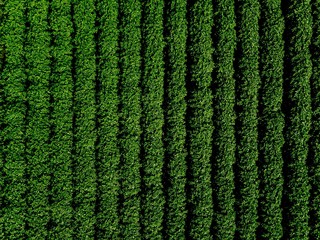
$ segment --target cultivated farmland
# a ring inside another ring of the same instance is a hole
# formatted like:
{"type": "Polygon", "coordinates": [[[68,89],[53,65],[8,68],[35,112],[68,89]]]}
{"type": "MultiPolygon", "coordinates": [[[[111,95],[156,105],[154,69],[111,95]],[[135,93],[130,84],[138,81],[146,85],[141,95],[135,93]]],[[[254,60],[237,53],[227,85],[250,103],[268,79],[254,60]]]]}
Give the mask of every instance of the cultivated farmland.
{"type": "Polygon", "coordinates": [[[5,0],[0,2],[0,240],[43,240],[163,239],[276,240],[286,239],[295,240],[320,239],[320,4],[318,0],[61,0],[5,0]]]}

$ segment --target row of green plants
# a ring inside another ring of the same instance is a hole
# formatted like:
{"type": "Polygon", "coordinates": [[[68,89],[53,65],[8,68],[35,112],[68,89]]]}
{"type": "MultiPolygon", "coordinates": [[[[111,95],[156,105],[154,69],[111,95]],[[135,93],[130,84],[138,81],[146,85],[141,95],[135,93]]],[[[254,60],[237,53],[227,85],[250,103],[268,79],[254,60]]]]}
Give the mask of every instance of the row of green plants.
{"type": "Polygon", "coordinates": [[[27,187],[27,182],[24,176],[27,165],[25,159],[26,150],[25,141],[25,132],[26,126],[25,117],[27,108],[25,102],[27,98],[26,88],[27,78],[25,71],[26,63],[24,59],[25,52],[24,48],[25,30],[25,19],[24,15],[25,7],[25,1],[7,1],[6,5],[1,5],[1,41],[2,50],[1,67],[1,143],[1,169],[2,173],[1,184],[1,200],[2,208],[0,225],[2,230],[0,236],[3,239],[8,239],[21,238],[25,235],[24,228],[25,223],[27,220],[27,199],[25,198],[27,187]]]}
{"type": "Polygon", "coordinates": [[[74,47],[74,89],[73,102],[74,120],[73,137],[74,135],[73,162],[73,182],[74,186],[73,193],[74,217],[73,222],[74,227],[77,231],[74,232],[74,239],[94,238],[94,227],[96,223],[95,207],[97,191],[97,175],[95,167],[95,145],[97,137],[97,129],[95,128],[96,104],[95,92],[96,66],[95,37],[95,18],[96,16],[94,0],[87,1],[77,0],[72,4],[73,16],[73,22],[75,31],[73,37],[74,47]]]}
{"type": "Polygon", "coordinates": [[[257,163],[258,157],[258,120],[257,116],[258,110],[258,90],[260,85],[259,64],[259,20],[260,10],[259,1],[255,0],[240,0],[236,9],[237,32],[238,36],[237,43],[236,69],[235,76],[237,83],[236,94],[237,124],[236,135],[237,140],[235,174],[236,194],[236,215],[237,229],[236,236],[240,239],[255,239],[255,235],[258,225],[257,221],[258,217],[257,211],[259,191],[259,184],[257,163]]]}
{"type": "Polygon", "coordinates": [[[187,208],[190,209],[187,225],[187,236],[191,239],[211,239],[212,235],[210,229],[213,216],[213,209],[211,179],[211,169],[212,139],[213,126],[212,119],[213,115],[212,102],[212,92],[211,88],[212,80],[213,61],[212,57],[213,51],[211,34],[213,25],[213,8],[212,1],[205,0],[190,2],[188,16],[188,33],[187,52],[189,60],[188,63],[188,80],[187,85],[191,88],[187,97],[188,102],[187,111],[188,115],[187,120],[187,128],[188,168],[187,199],[187,208]]]}
{"type": "Polygon", "coordinates": [[[186,66],[187,56],[186,50],[187,38],[187,21],[186,17],[187,11],[187,2],[183,0],[165,1],[164,23],[165,29],[164,28],[166,46],[164,50],[164,55],[168,60],[165,65],[164,96],[167,100],[164,104],[164,116],[165,120],[164,137],[165,150],[164,173],[163,178],[165,179],[164,183],[165,191],[164,226],[165,238],[170,239],[185,239],[185,234],[187,210],[186,205],[187,201],[187,197],[185,189],[186,185],[187,163],[186,158],[187,154],[186,145],[186,115],[187,105],[186,98],[187,94],[186,83],[186,76],[187,70],[186,66]]]}
{"type": "MultiPolygon", "coordinates": [[[[27,165],[26,171],[16,175],[20,176],[25,179],[26,174],[28,177],[28,181],[26,203],[28,207],[26,209],[26,225],[27,223],[26,234],[27,238],[32,239],[44,239],[48,234],[47,227],[50,217],[48,209],[49,201],[50,171],[50,158],[49,156],[50,148],[49,144],[50,130],[49,118],[50,108],[49,81],[50,77],[50,35],[48,31],[49,27],[47,19],[49,6],[49,2],[45,0],[37,1],[26,1],[26,19],[29,31],[26,32],[24,48],[26,75],[26,96],[27,104],[25,138],[26,145],[25,154],[21,155],[26,160],[22,163],[27,165]]],[[[13,89],[10,85],[7,89],[13,89]]]]}
{"type": "Polygon", "coordinates": [[[213,124],[214,128],[213,137],[213,155],[212,174],[214,211],[213,232],[214,238],[223,240],[234,239],[236,227],[235,195],[234,193],[235,189],[234,174],[233,168],[236,161],[235,117],[236,117],[234,109],[235,103],[235,93],[234,62],[236,43],[236,32],[235,25],[236,21],[235,14],[235,2],[232,0],[218,0],[213,3],[216,10],[214,17],[214,30],[213,34],[214,44],[214,48],[213,59],[215,63],[213,71],[213,103],[214,109],[213,116],[213,124]]]}
{"type": "Polygon", "coordinates": [[[120,233],[118,211],[118,198],[120,191],[119,174],[120,152],[118,147],[117,138],[119,131],[119,120],[118,111],[119,99],[118,92],[119,76],[118,61],[119,63],[118,48],[119,33],[118,26],[118,5],[117,1],[99,1],[96,6],[97,12],[97,18],[99,19],[97,33],[98,40],[97,63],[97,123],[98,132],[97,137],[97,160],[96,164],[97,172],[97,205],[98,209],[97,213],[97,239],[118,239],[120,233]]]}
{"type": "Polygon", "coordinates": [[[0,239],[246,239],[316,239],[320,237],[319,160],[319,55],[320,6],[317,0],[288,1],[274,0],[197,0],[193,1],[179,0],[107,0],[97,1],[71,0],[60,1],[8,0],[0,4],[0,173],[0,239]]]}
{"type": "Polygon", "coordinates": [[[259,124],[261,131],[261,135],[259,145],[259,151],[261,158],[261,162],[259,165],[260,193],[259,202],[259,219],[261,223],[259,231],[262,239],[281,239],[283,236],[282,219],[282,209],[281,205],[284,181],[282,172],[283,166],[282,147],[284,143],[283,129],[284,127],[284,116],[282,112],[283,88],[284,43],[283,39],[284,29],[284,20],[281,10],[281,1],[270,1],[261,1],[261,15],[260,54],[261,70],[260,74],[261,78],[260,99],[259,103],[261,120],[259,124]]]}
{"type": "Polygon", "coordinates": [[[290,71],[286,71],[285,77],[286,115],[285,143],[286,159],[285,170],[286,170],[284,191],[286,202],[286,206],[284,206],[284,213],[286,218],[291,219],[285,223],[286,238],[293,239],[309,239],[309,235],[310,229],[309,224],[309,209],[310,187],[307,164],[309,135],[311,124],[312,109],[311,106],[311,98],[310,79],[312,72],[312,67],[311,56],[309,46],[311,44],[312,30],[312,19],[311,4],[309,0],[299,2],[289,1],[286,11],[286,22],[290,22],[290,28],[287,29],[286,56],[287,66],[290,71]]]}
{"type": "Polygon", "coordinates": [[[50,90],[51,94],[51,114],[49,115],[51,132],[50,147],[50,162],[51,176],[50,183],[51,187],[50,192],[50,201],[51,207],[50,214],[51,218],[48,239],[70,239],[74,234],[72,225],[73,217],[72,201],[73,187],[72,162],[73,134],[73,116],[72,112],[73,100],[73,89],[74,85],[71,71],[72,67],[72,30],[71,5],[70,1],[65,1],[63,5],[58,1],[52,1],[49,7],[50,12],[49,19],[49,25],[52,30],[52,34],[55,40],[51,40],[52,46],[50,54],[51,58],[50,90]]]}
{"type": "Polygon", "coordinates": [[[141,104],[141,90],[140,86],[141,72],[141,28],[141,2],[133,0],[119,0],[119,7],[120,20],[119,25],[119,44],[120,54],[119,58],[120,78],[120,88],[119,92],[120,102],[120,110],[119,114],[120,128],[120,137],[119,142],[121,155],[120,162],[120,184],[121,188],[119,201],[120,207],[120,230],[122,239],[141,239],[140,212],[141,214],[141,175],[140,177],[141,163],[140,159],[141,153],[140,145],[141,137],[141,129],[140,122],[142,113],[141,104]]]}
{"type": "Polygon", "coordinates": [[[310,141],[311,145],[310,150],[310,161],[306,162],[311,166],[310,173],[311,192],[310,201],[310,219],[311,227],[310,236],[313,238],[317,238],[320,234],[320,190],[319,186],[320,180],[320,144],[319,140],[320,132],[319,118],[320,108],[320,97],[319,93],[320,87],[320,83],[319,79],[320,73],[320,57],[319,53],[320,47],[320,6],[319,2],[312,0],[312,10],[313,22],[312,29],[311,46],[310,50],[312,54],[311,58],[312,64],[312,74],[310,79],[311,87],[311,104],[312,110],[311,137],[310,141]]]}
{"type": "Polygon", "coordinates": [[[164,46],[163,31],[163,14],[164,0],[147,0],[142,2],[142,23],[141,27],[142,39],[142,50],[141,55],[142,59],[141,98],[142,113],[141,120],[142,133],[141,144],[142,150],[141,159],[141,174],[142,178],[141,195],[141,210],[142,239],[162,239],[162,224],[164,203],[165,201],[163,192],[162,173],[164,157],[164,151],[162,138],[163,132],[162,130],[164,122],[163,109],[162,109],[164,90],[164,69],[163,50],[164,46]]]}

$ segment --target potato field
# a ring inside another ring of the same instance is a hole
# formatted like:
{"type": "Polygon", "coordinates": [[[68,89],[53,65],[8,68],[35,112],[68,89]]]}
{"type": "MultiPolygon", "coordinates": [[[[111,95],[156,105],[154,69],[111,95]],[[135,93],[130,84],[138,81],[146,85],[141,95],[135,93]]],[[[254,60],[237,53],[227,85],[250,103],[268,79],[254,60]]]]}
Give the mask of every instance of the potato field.
{"type": "Polygon", "coordinates": [[[194,240],[313,240],[320,239],[320,0],[2,0],[0,4],[0,240],[102,240],[107,239],[194,240]]]}

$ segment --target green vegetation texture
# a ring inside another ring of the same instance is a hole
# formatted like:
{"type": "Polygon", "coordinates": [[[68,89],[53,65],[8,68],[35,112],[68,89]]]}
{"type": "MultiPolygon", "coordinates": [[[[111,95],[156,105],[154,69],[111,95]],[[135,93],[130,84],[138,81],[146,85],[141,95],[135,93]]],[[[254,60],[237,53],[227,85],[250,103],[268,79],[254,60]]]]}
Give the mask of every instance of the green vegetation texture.
{"type": "Polygon", "coordinates": [[[189,239],[246,240],[297,240],[320,239],[320,4],[317,0],[51,0],[0,0],[0,240],[93,240],[116,239],[185,240],[189,239]]]}

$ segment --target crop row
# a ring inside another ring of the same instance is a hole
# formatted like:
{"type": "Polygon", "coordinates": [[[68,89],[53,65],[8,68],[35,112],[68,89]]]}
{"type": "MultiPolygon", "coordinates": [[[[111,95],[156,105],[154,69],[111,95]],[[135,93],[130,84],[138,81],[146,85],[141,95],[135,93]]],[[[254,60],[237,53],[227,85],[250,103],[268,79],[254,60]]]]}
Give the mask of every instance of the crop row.
{"type": "Polygon", "coordinates": [[[290,1],[272,0],[196,0],[192,1],[180,0],[63,0],[5,0],[0,7],[0,239],[245,239],[316,239],[320,237],[320,144],[319,140],[320,76],[320,4],[315,0],[290,1]]]}

